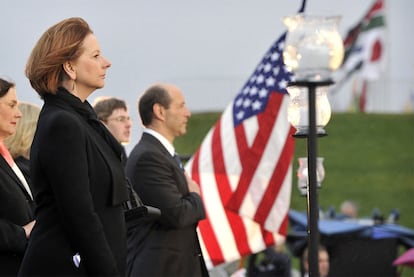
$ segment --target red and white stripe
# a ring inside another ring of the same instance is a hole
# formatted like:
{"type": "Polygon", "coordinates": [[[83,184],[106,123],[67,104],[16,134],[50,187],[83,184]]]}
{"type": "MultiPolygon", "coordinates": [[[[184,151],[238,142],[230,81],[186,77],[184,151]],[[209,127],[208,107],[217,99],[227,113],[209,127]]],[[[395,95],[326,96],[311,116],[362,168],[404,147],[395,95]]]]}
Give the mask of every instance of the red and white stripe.
{"type": "Polygon", "coordinates": [[[186,171],[190,173],[193,179],[200,184],[207,218],[199,223],[198,232],[203,251],[204,257],[209,268],[224,262],[234,261],[245,255],[261,251],[268,246],[283,243],[287,230],[288,211],[290,204],[292,170],[291,166],[294,144],[292,136],[293,129],[287,120],[286,111],[289,99],[287,95],[280,93],[271,93],[267,106],[265,111],[244,121],[241,125],[234,127],[233,122],[233,103],[228,106],[217,123],[206,136],[199,149],[186,166],[186,171]]]}

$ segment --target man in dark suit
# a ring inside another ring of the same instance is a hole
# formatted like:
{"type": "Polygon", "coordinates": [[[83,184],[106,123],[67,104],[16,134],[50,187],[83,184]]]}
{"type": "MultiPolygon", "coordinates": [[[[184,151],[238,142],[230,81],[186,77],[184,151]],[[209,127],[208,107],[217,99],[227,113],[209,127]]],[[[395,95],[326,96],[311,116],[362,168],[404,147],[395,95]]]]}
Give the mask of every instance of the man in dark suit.
{"type": "Polygon", "coordinates": [[[139,100],[139,111],[143,125],[146,127],[141,139],[131,152],[126,165],[126,173],[134,188],[145,204],[161,209],[161,217],[153,223],[144,222],[128,232],[128,248],[127,271],[129,276],[209,276],[202,255],[196,231],[198,221],[206,218],[198,184],[185,173],[179,163],[174,159],[175,153],[173,142],[176,137],[185,134],[188,120],[191,114],[187,107],[181,90],[175,86],[168,84],[156,84],[147,89],[139,100]]]}

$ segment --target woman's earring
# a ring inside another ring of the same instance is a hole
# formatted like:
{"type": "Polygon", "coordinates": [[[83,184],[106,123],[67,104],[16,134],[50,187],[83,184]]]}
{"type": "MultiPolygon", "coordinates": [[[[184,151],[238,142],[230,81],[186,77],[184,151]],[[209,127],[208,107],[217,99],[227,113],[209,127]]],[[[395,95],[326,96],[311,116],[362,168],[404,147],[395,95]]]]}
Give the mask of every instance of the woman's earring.
{"type": "Polygon", "coordinates": [[[74,92],[75,94],[76,90],[76,82],[77,81],[73,80],[72,92],[74,92]]]}

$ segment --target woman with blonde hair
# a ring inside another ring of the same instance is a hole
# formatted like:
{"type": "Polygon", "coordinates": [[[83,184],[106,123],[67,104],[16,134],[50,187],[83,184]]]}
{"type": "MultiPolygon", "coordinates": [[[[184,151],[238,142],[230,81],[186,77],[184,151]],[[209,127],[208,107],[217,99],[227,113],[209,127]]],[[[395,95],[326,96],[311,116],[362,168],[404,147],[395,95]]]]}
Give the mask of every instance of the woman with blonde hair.
{"type": "Polygon", "coordinates": [[[5,144],[9,150],[15,162],[18,166],[22,172],[27,181],[30,183],[30,150],[33,139],[35,132],[40,111],[40,108],[36,105],[30,103],[20,102],[18,106],[19,109],[22,114],[22,116],[17,124],[16,131],[14,134],[6,138],[4,141],[5,144]]]}

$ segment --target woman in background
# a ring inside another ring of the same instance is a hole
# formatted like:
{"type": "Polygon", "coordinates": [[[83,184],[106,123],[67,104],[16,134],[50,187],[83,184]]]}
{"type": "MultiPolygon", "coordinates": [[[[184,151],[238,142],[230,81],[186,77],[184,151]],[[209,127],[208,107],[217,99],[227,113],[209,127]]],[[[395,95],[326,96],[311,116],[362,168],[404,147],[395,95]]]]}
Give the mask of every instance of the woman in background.
{"type": "Polygon", "coordinates": [[[0,79],[0,181],[0,276],[16,276],[27,245],[27,241],[30,235],[35,222],[33,216],[34,204],[28,183],[21,171],[14,161],[10,153],[4,143],[4,140],[16,132],[16,127],[22,115],[18,108],[18,101],[16,93],[15,84],[4,79],[0,79]]]}
{"type": "Polygon", "coordinates": [[[24,176],[30,185],[31,181],[30,176],[30,150],[36,128],[40,110],[39,106],[29,103],[20,102],[18,106],[19,109],[22,114],[21,118],[17,124],[16,132],[12,135],[4,140],[5,144],[9,150],[15,162],[18,166],[22,172],[24,176]]]}
{"type": "Polygon", "coordinates": [[[86,99],[96,90],[104,86],[107,69],[111,66],[110,61],[102,55],[98,41],[86,21],[80,18],[68,18],[52,26],[42,35],[33,49],[26,66],[26,75],[32,86],[44,101],[31,149],[30,158],[31,175],[36,205],[36,222],[18,275],[25,276],[68,275],[124,276],[126,264],[126,231],[122,204],[128,197],[124,172],[121,162],[122,148],[105,127],[98,119],[93,109],[86,99]]]}

